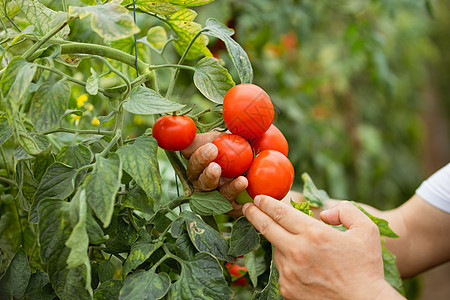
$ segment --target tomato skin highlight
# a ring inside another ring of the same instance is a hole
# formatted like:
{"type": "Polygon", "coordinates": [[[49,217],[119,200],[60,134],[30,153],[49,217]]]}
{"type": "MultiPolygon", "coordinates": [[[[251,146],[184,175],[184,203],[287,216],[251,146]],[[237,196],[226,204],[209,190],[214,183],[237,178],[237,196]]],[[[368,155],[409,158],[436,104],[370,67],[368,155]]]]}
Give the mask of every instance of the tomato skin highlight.
{"type": "Polygon", "coordinates": [[[272,150],[263,150],[254,159],[246,175],[248,182],[247,192],[251,198],[253,198],[258,195],[267,195],[279,200],[283,199],[289,191],[292,185],[294,178],[294,169],[288,158],[278,151],[272,150]]]}
{"type": "Polygon", "coordinates": [[[251,142],[251,145],[255,154],[257,154],[264,150],[273,150],[278,151],[287,156],[289,149],[288,143],[286,139],[282,133],[276,126],[272,124],[267,131],[262,134],[262,135],[251,142]]]}
{"type": "Polygon", "coordinates": [[[250,145],[243,137],[233,134],[227,134],[220,136],[213,141],[213,143],[218,149],[218,154],[214,162],[218,163],[222,170],[222,176],[224,177],[233,178],[243,174],[250,166],[252,162],[253,158],[253,152],[250,145]]]}
{"type": "Polygon", "coordinates": [[[177,151],[182,150],[189,146],[194,140],[196,135],[196,126],[193,120],[187,116],[180,116],[164,115],[157,119],[153,127],[152,132],[153,137],[156,139],[160,148],[171,151],[177,151]]]}
{"type": "Polygon", "coordinates": [[[228,90],[224,98],[223,105],[223,118],[226,125],[230,132],[241,136],[248,140],[254,139],[262,135],[271,125],[274,117],[274,108],[271,99],[265,91],[256,85],[252,84],[239,84],[228,90]]]}

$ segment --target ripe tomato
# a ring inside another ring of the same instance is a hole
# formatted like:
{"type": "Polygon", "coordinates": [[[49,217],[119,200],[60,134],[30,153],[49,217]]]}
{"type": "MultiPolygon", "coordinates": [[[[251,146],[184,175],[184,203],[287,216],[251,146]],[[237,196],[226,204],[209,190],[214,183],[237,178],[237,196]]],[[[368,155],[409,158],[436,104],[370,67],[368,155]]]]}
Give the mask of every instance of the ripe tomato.
{"type": "Polygon", "coordinates": [[[262,135],[251,142],[251,145],[255,154],[257,154],[264,150],[275,150],[280,152],[286,156],[288,155],[288,144],[286,139],[279,129],[274,125],[272,124],[267,131],[262,134],[262,135]]]}
{"type": "Polygon", "coordinates": [[[270,150],[263,150],[254,159],[247,173],[248,186],[247,191],[251,198],[261,194],[270,196],[276,199],[281,200],[289,191],[292,185],[294,178],[294,169],[288,158],[278,151],[270,150]]]}
{"type": "Polygon", "coordinates": [[[241,136],[248,140],[251,140],[262,135],[270,126],[274,117],[274,108],[269,96],[263,89],[253,84],[239,84],[228,90],[224,98],[223,107],[223,118],[226,125],[230,132],[241,136]]]}
{"type": "Polygon", "coordinates": [[[196,134],[196,126],[193,120],[186,116],[180,116],[164,115],[157,119],[153,127],[152,132],[153,137],[157,140],[158,146],[166,150],[175,151],[181,150],[186,148],[192,143],[195,138],[196,134]]]}
{"type": "Polygon", "coordinates": [[[230,274],[233,281],[233,285],[238,286],[243,286],[247,285],[247,282],[244,276],[248,271],[246,267],[244,266],[240,266],[236,263],[232,264],[233,263],[227,262],[225,266],[228,270],[230,274]]]}
{"type": "Polygon", "coordinates": [[[220,136],[213,141],[213,145],[214,143],[218,149],[218,155],[214,161],[219,164],[222,170],[222,176],[225,177],[233,178],[243,174],[250,166],[253,159],[253,153],[250,145],[245,139],[240,136],[232,134],[226,134],[220,136]]]}

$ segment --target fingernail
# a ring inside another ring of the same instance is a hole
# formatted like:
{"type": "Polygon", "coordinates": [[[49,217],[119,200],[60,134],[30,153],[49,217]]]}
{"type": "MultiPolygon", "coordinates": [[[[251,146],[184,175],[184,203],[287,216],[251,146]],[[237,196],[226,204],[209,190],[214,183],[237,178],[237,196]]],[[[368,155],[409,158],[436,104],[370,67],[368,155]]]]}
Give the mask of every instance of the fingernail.
{"type": "Polygon", "coordinates": [[[245,213],[247,209],[251,204],[252,203],[248,203],[244,204],[244,206],[242,207],[242,211],[245,216],[245,213]]]}
{"type": "Polygon", "coordinates": [[[220,176],[221,171],[221,167],[217,163],[213,162],[211,163],[210,164],[208,169],[210,174],[210,175],[215,176],[220,176]]]}
{"type": "Polygon", "coordinates": [[[258,197],[257,195],[254,199],[254,203],[258,208],[259,206],[259,204],[262,197],[258,195],[258,197]]]}
{"type": "Polygon", "coordinates": [[[204,156],[209,159],[212,159],[216,157],[217,155],[217,148],[214,144],[210,143],[208,143],[203,147],[202,152],[203,156],[204,156]]]}

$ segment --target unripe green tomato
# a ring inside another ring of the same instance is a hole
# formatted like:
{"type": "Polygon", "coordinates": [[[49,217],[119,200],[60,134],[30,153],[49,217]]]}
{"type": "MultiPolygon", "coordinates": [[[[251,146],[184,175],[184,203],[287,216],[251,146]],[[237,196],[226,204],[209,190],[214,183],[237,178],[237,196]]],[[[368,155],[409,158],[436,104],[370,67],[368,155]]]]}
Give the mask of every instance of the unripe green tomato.
{"type": "Polygon", "coordinates": [[[253,203],[254,201],[250,196],[247,191],[248,190],[245,190],[238,194],[238,195],[235,200],[235,202],[240,204],[243,205],[246,203],[250,202],[253,203]]]}

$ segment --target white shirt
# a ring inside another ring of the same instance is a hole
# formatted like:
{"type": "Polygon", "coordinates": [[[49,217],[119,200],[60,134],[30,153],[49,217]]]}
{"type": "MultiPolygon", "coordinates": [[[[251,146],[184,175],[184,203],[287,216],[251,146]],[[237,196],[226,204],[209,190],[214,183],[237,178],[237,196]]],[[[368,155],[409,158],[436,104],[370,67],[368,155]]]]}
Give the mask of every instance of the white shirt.
{"type": "Polygon", "coordinates": [[[434,206],[450,214],[450,163],[435,173],[430,177],[422,183],[416,191],[416,194],[434,206]]]}

